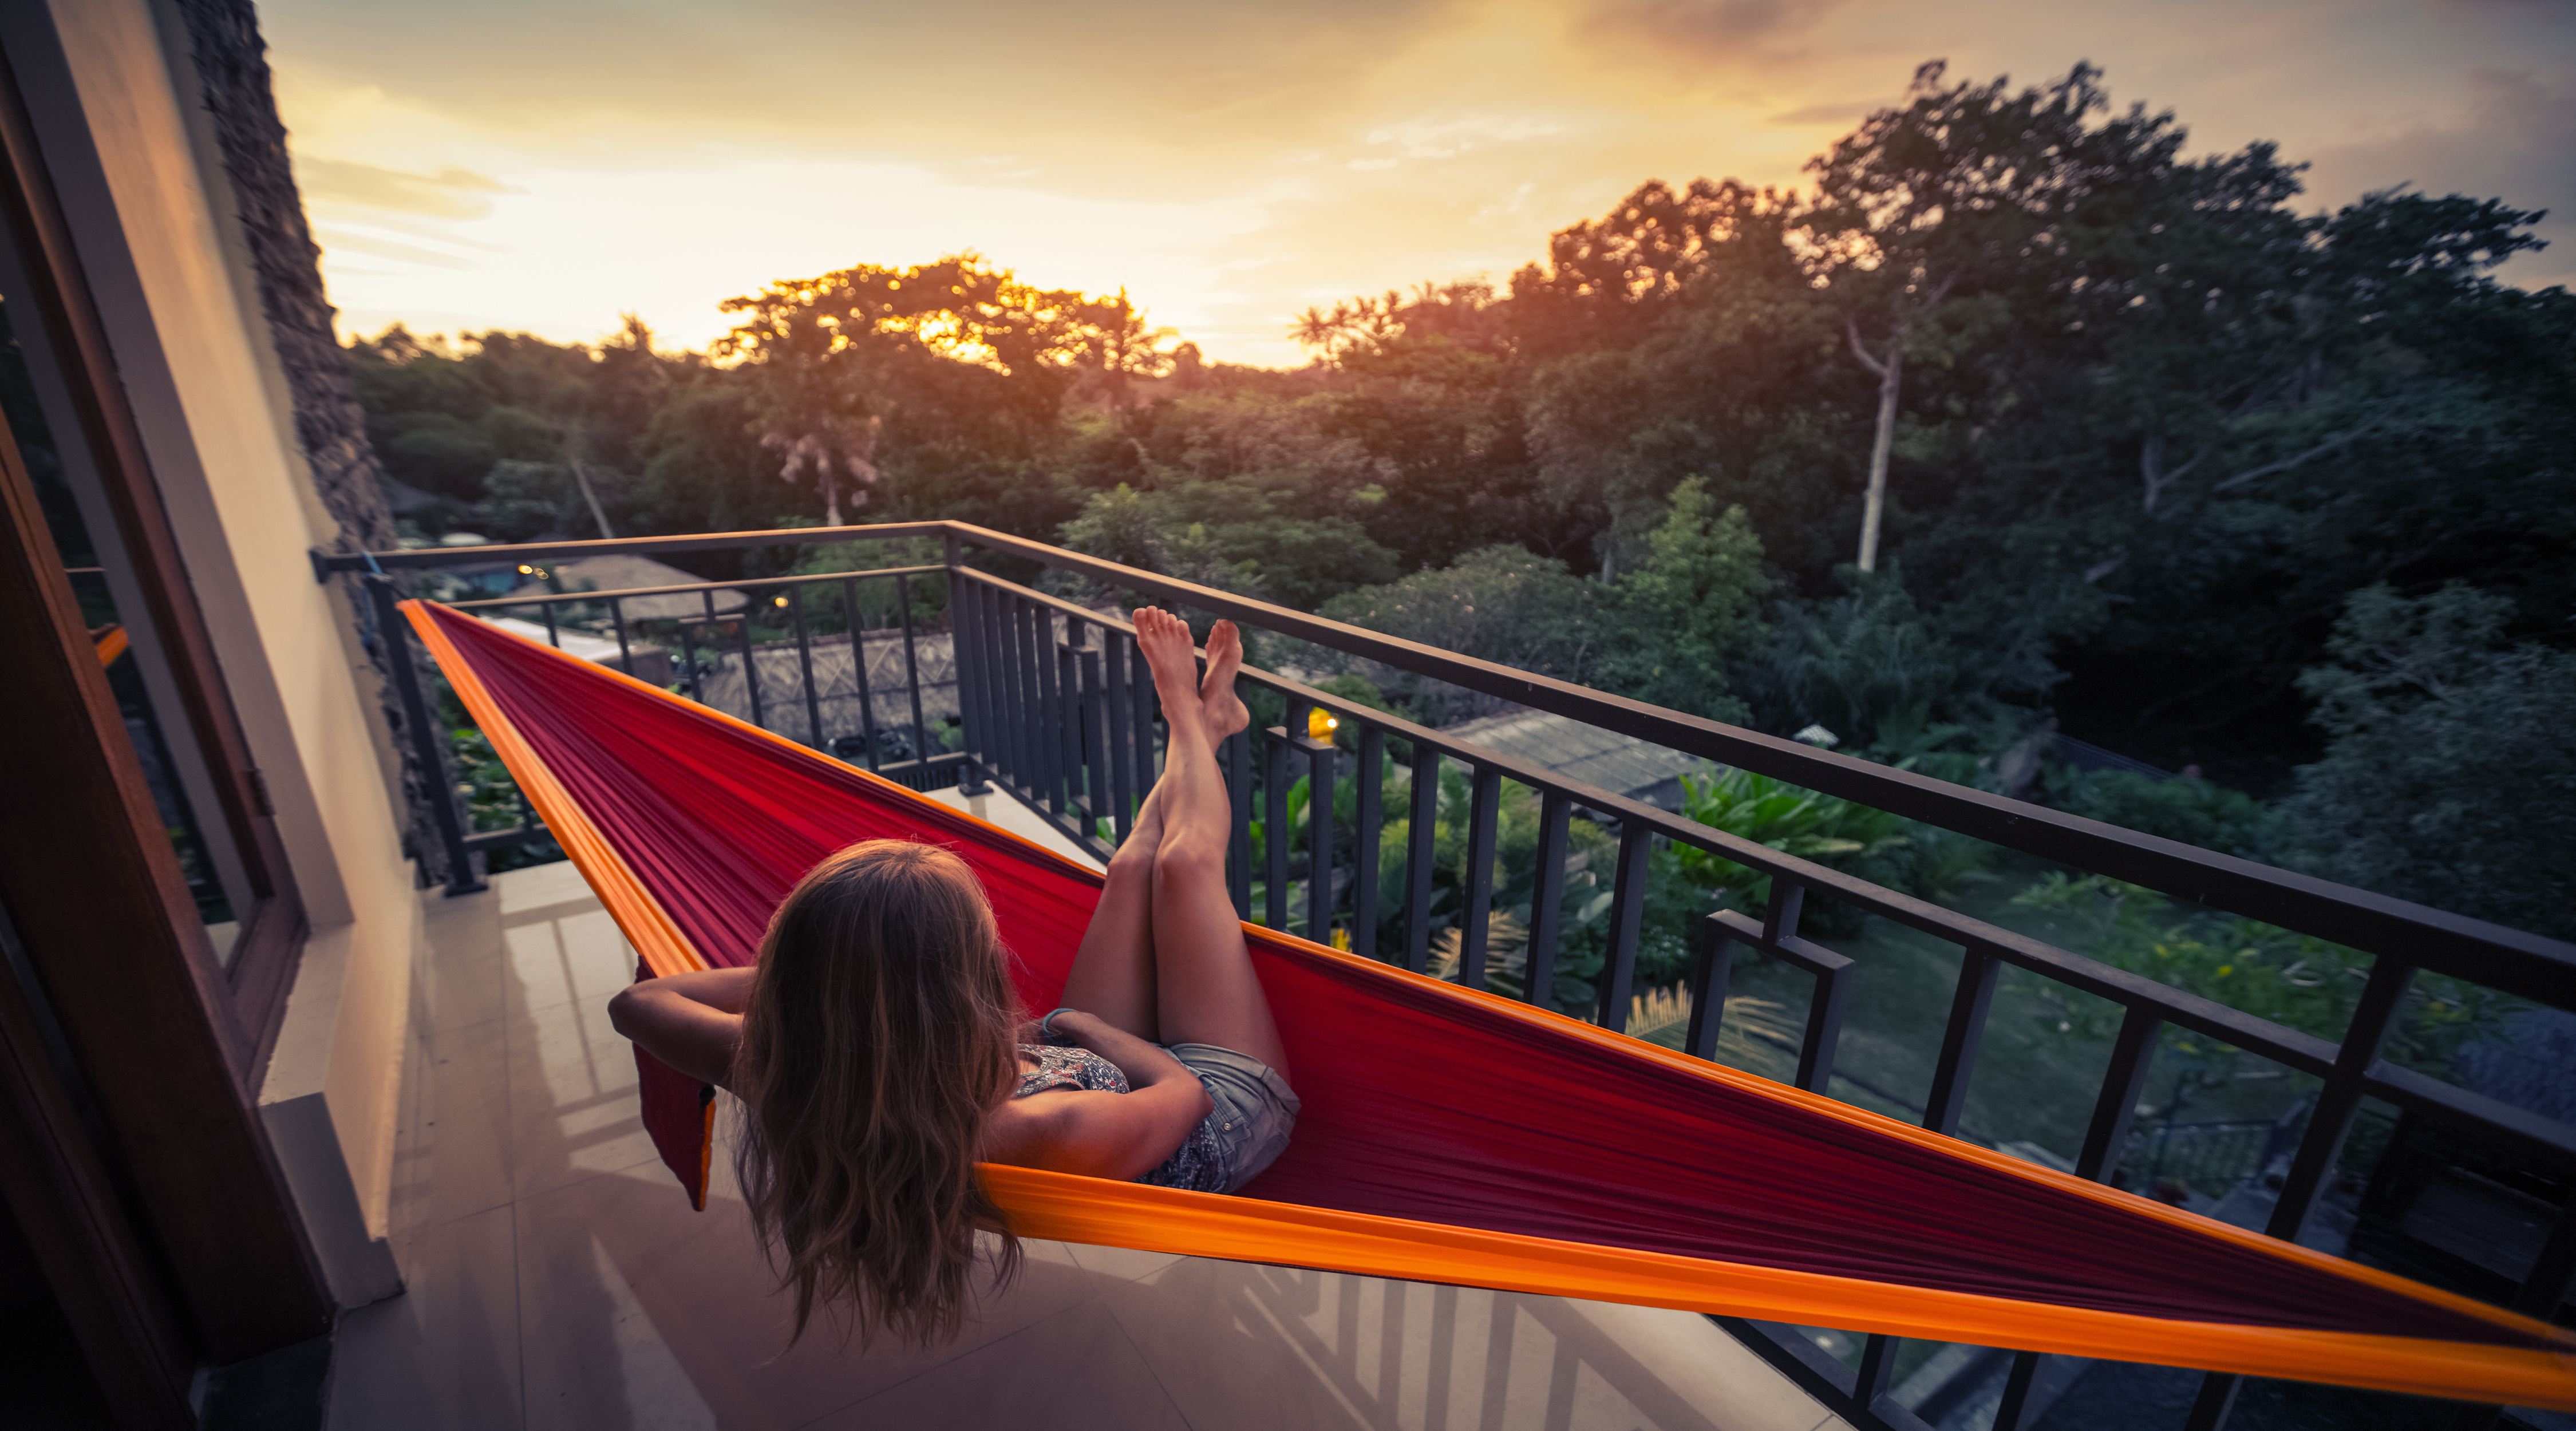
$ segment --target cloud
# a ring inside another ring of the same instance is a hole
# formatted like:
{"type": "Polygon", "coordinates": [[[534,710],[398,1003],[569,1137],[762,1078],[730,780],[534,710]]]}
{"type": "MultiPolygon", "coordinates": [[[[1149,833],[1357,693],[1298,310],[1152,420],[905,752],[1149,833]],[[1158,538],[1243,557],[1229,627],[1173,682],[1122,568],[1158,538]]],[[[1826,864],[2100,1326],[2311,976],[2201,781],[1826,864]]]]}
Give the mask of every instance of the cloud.
{"type": "Polygon", "coordinates": [[[414,174],[364,163],[320,157],[304,157],[296,161],[297,180],[308,200],[450,220],[481,218],[492,212],[493,204],[488,195],[526,192],[489,177],[460,167],[448,167],[433,175],[414,174]]]}
{"type": "Polygon", "coordinates": [[[1652,0],[1603,5],[1580,26],[1582,35],[1599,45],[1639,53],[1686,59],[1698,66],[1729,72],[1757,72],[1777,69],[1804,56],[1808,47],[1800,43],[1836,0],[1652,0]]]}
{"type": "MultiPolygon", "coordinates": [[[[2567,158],[2576,151],[2576,85],[2563,78],[2548,80],[2528,70],[2477,66],[2461,77],[2456,94],[2466,101],[2445,116],[2415,118],[2312,155],[2309,192],[2331,206],[2366,193],[2407,184],[2434,194],[2462,193],[2477,198],[2498,198],[2519,209],[2548,211],[2554,221],[2542,230],[2567,234],[2566,220],[2576,219],[2576,169],[2567,158]]],[[[2507,280],[2530,286],[2576,282],[2576,244],[2563,241],[2542,253],[2517,256],[2502,271],[2507,280]]]]}
{"type": "Polygon", "coordinates": [[[969,9],[832,0],[483,0],[277,0],[261,8],[283,83],[308,92],[354,93],[461,128],[511,135],[562,157],[644,166],[717,161],[742,148],[840,158],[861,147],[873,158],[967,174],[971,156],[1012,155],[1058,190],[1109,183],[1110,150],[1153,153],[1156,162],[1113,177],[1118,182],[1204,182],[1282,148],[1332,142],[1351,94],[1452,20],[1440,0],[1308,0],[1292,8],[1248,0],[1129,0],[1110,6],[1065,6],[1049,0],[980,0],[969,9]]]}
{"type": "Polygon", "coordinates": [[[1766,125],[1782,127],[1837,126],[1856,123],[1860,118],[1881,107],[1881,102],[1868,100],[1846,100],[1809,105],[1788,111],[1767,116],[1761,121],[1766,125]]]}
{"type": "MultiPolygon", "coordinates": [[[[471,260],[452,254],[415,245],[327,228],[316,228],[315,239],[326,255],[342,251],[361,253],[411,264],[458,270],[470,270],[480,266],[471,260]]],[[[355,276],[349,272],[334,270],[338,277],[355,276]]]]}

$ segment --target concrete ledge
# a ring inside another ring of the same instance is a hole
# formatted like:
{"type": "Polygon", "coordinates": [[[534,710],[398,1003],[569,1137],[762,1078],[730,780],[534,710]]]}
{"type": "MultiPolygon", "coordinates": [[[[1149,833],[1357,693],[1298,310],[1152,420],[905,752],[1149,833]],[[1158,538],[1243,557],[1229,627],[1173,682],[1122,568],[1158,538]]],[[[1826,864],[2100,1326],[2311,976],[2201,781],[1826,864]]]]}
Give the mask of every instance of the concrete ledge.
{"type": "Polygon", "coordinates": [[[408,921],[375,926],[344,925],[315,932],[306,945],[260,1096],[260,1113],[334,1300],[343,1309],[365,1305],[400,1292],[404,1286],[388,1235],[388,1201],[410,991],[409,965],[426,934],[416,905],[408,921]],[[367,936],[399,944],[398,950],[361,948],[367,936]],[[377,977],[389,961],[401,964],[396,978],[377,977]]]}

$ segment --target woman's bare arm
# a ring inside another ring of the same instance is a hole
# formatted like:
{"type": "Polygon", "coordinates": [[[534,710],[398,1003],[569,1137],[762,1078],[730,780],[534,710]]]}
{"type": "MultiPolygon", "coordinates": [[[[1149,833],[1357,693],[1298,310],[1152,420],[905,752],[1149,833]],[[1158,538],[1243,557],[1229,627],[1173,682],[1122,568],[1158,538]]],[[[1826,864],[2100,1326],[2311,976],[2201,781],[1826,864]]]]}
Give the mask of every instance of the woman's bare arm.
{"type": "Polygon", "coordinates": [[[757,970],[745,967],[698,971],[639,981],[611,998],[608,1009],[614,1029],[678,1072],[726,1087],[741,1036],[742,1012],[747,1004],[757,970]]]}
{"type": "Polygon", "coordinates": [[[1091,1015],[1071,1011],[1055,1018],[1056,1031],[1118,1066],[1129,1082],[1130,1093],[1064,1092],[1006,1101],[987,1122],[983,1153],[985,1160],[1120,1180],[1138,1177],[1165,1161],[1213,1107],[1196,1076],[1166,1052],[1091,1015]]]}

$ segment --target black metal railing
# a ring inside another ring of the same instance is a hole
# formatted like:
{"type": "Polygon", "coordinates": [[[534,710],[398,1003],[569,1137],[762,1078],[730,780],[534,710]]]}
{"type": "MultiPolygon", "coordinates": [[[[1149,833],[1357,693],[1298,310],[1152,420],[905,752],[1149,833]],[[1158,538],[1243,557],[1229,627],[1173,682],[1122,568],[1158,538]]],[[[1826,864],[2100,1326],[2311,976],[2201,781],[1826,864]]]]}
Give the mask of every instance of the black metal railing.
{"type": "MultiPolygon", "coordinates": [[[[1008,791],[1075,843],[1105,857],[1125,835],[1156,766],[1154,689],[1125,620],[969,565],[970,547],[985,560],[1056,570],[1561,716],[2349,947],[2373,957],[2357,1007],[2339,1043],[2280,1024],[1426,728],[1278,673],[1246,667],[1240,681],[1284,718],[1230,739],[1220,752],[1235,799],[1229,887],[1244,916],[1421,971],[1430,968],[1435,924],[1457,931],[1448,977],[1486,988],[1497,832],[1507,781],[1537,795],[1537,858],[1517,976],[1522,998],[1555,1008],[1555,962],[1569,935],[1569,833],[1578,815],[1605,831],[1612,867],[1599,922],[1606,956],[1591,1000],[1571,1012],[1617,1031],[1629,1010],[1655,842],[1698,848],[1769,877],[1772,892],[1760,915],[1724,908],[1699,919],[1687,980],[1692,1012],[1684,1048],[1714,1056],[1736,951],[1750,949],[1811,979],[1792,1082],[1827,1090],[1858,964],[1801,929],[1811,896],[1909,928],[1960,951],[1958,973],[1920,1122],[1956,1137],[2001,972],[2008,967],[2115,1003],[2122,1011],[2074,1173],[2106,1180],[2123,1157],[2160,1032],[2171,1025],[2319,1081],[2264,1230],[2293,1240],[2316,1207],[2365,1099],[2523,1151],[2538,1165],[2576,1171],[2576,1129],[2387,1061],[2381,1051],[2419,969],[2561,1008],[2576,1002],[2575,946],[1628,700],[962,523],[930,523],[315,557],[317,575],[359,574],[389,640],[404,641],[393,574],[451,564],[937,537],[945,556],[932,566],[463,603],[467,608],[538,607],[558,640],[556,613],[570,603],[606,608],[627,670],[635,664],[620,604],[640,596],[700,593],[706,619],[679,627],[681,685],[701,700],[713,693],[697,645],[742,669],[734,713],[831,751],[848,735],[825,717],[800,585],[896,581],[913,743],[907,760],[879,761],[874,691],[856,707],[864,762],[924,789],[947,781],[1008,791]],[[789,592],[797,679],[765,688],[748,616],[720,617],[715,592],[750,587],[789,592]],[[1466,775],[1465,858],[1451,908],[1435,917],[1435,846],[1442,768],[1466,775]],[[919,651],[926,634],[945,642],[954,673],[956,750],[927,754],[919,651]],[[1409,820],[1401,890],[1379,888],[1386,796],[1401,745],[1409,820]],[[931,634],[915,629],[907,583],[930,572],[946,576],[947,606],[931,634]],[[1347,823],[1335,811],[1345,761],[1355,789],[1347,823]],[[1307,790],[1301,831],[1289,817],[1300,777],[1307,790]]],[[[1850,1366],[1793,1330],[1721,1318],[1722,1324],[1856,1427],[1916,1428],[1926,1423],[1888,1393],[1898,1338],[1870,1335],[1850,1366]]],[[[2576,1267],[2576,1196],[2563,1203],[2510,1302],[2544,1318],[2561,1305],[2576,1267]]],[[[2015,1431],[2026,1421],[2039,1356],[2014,1353],[1993,1426],[2015,1431]]],[[[2242,1378],[2208,1374],[2190,1416],[2192,1431],[2224,1424],[2242,1378]]],[[[443,757],[407,660],[390,662],[430,769],[443,757]]],[[[468,852],[536,832],[468,836],[452,810],[439,823],[469,884],[468,852]]],[[[2490,1425],[2495,1408],[2470,1408],[2456,1425],[2490,1425]]],[[[852,632],[853,662],[864,680],[862,637],[852,632]]]]}

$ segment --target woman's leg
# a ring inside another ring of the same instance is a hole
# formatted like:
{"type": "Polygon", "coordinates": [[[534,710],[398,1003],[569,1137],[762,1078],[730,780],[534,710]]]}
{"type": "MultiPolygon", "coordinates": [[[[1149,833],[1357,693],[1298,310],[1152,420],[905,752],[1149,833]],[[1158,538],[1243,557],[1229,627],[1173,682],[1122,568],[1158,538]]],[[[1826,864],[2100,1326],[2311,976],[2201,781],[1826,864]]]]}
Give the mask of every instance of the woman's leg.
{"type": "Polygon", "coordinates": [[[1111,857],[1101,897],[1075,956],[1060,998],[1064,1006],[1090,1012],[1121,1030],[1150,1041],[1159,1041],[1156,978],[1152,931],[1152,903],[1156,855],[1163,836],[1162,789],[1159,783],[1142,804],[1130,834],[1111,857]]]}
{"type": "Polygon", "coordinates": [[[1163,836],[1153,870],[1151,925],[1161,1041],[1210,1043],[1258,1058],[1288,1077],[1286,1058],[1263,991],[1253,969],[1225,880],[1225,853],[1231,827],[1230,797],[1215,757],[1215,743],[1242,728],[1248,719],[1231,686],[1243,653],[1239,635],[1230,622],[1219,622],[1208,639],[1209,671],[1205,689],[1194,688],[1195,665],[1187,626],[1165,612],[1149,609],[1137,612],[1139,642],[1153,671],[1169,729],[1161,793],[1163,836]]]}
{"type": "MultiPolygon", "coordinates": [[[[1158,1040],[1157,979],[1152,928],[1153,872],[1164,831],[1165,785],[1159,781],[1141,804],[1130,833],[1109,862],[1106,885],[1078,951],[1061,995],[1063,1005],[1092,1013],[1124,1031],[1149,1040],[1158,1040]]],[[[1207,692],[1217,692],[1239,712],[1241,707],[1232,690],[1233,671],[1241,656],[1238,641],[1233,661],[1211,664],[1207,692]]],[[[1208,697],[1201,691],[1186,704],[1198,709],[1208,697]]]]}

